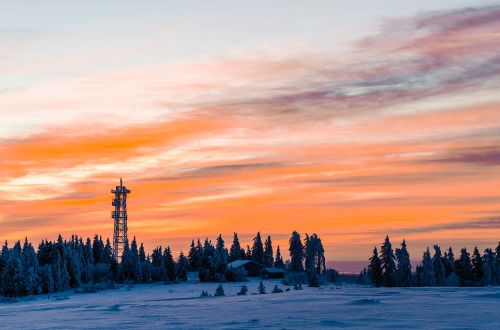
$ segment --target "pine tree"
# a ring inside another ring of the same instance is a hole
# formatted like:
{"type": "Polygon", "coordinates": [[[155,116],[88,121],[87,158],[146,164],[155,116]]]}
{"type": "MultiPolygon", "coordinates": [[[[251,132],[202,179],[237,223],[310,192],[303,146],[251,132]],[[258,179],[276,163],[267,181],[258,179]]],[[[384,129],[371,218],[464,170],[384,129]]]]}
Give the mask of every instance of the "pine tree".
{"type": "Polygon", "coordinates": [[[305,253],[305,269],[307,273],[309,282],[309,286],[315,287],[319,286],[320,282],[319,276],[322,274],[326,267],[325,266],[324,250],[321,241],[316,233],[309,237],[307,233],[304,241],[305,253]]]}
{"type": "Polygon", "coordinates": [[[165,271],[165,276],[166,276],[165,280],[172,282],[176,280],[175,262],[174,261],[169,246],[166,247],[164,251],[163,260],[163,264],[165,271]]]}
{"type": "Polygon", "coordinates": [[[114,259],[112,249],[109,238],[108,238],[104,247],[104,249],[102,257],[102,262],[108,264],[108,265],[111,264],[111,260],[114,259]]]}
{"type": "Polygon", "coordinates": [[[67,249],[67,253],[65,259],[70,280],[69,284],[71,288],[75,288],[80,286],[82,277],[81,268],[82,266],[80,262],[81,257],[75,249],[76,248],[72,246],[72,247],[67,249]]]}
{"type": "Polygon", "coordinates": [[[223,274],[226,272],[228,263],[228,254],[227,250],[224,245],[224,240],[223,240],[221,235],[219,235],[217,239],[217,242],[216,247],[214,252],[213,265],[215,268],[215,272],[219,274],[223,274]]]}
{"type": "Polygon", "coordinates": [[[374,247],[373,254],[371,258],[369,259],[369,263],[367,273],[373,287],[380,287],[383,283],[384,282],[382,270],[382,264],[380,259],[378,255],[378,252],[376,247],[374,247]]]}
{"type": "Polygon", "coordinates": [[[486,248],[488,249],[485,249],[483,257],[482,256],[483,262],[483,272],[484,274],[483,279],[483,283],[486,285],[494,285],[495,281],[495,255],[491,248],[486,248]]]}
{"type": "Polygon", "coordinates": [[[249,245],[247,245],[246,249],[246,253],[245,253],[247,261],[248,260],[252,260],[252,253],[249,245]]]}
{"type": "Polygon", "coordinates": [[[260,281],[258,289],[258,293],[261,294],[266,294],[265,286],[264,285],[262,281],[260,281]]]}
{"type": "Polygon", "coordinates": [[[134,271],[131,273],[131,277],[130,279],[136,283],[142,283],[142,271],[141,267],[140,262],[139,252],[136,239],[135,236],[134,237],[131,244],[130,250],[131,268],[134,271]]]}
{"type": "Polygon", "coordinates": [[[139,250],[139,260],[141,263],[146,262],[146,255],[143,243],[141,243],[139,250]]]}
{"type": "Polygon", "coordinates": [[[187,276],[188,260],[184,255],[182,251],[181,251],[178,259],[177,266],[177,270],[176,275],[177,279],[183,281],[187,281],[188,277],[187,276]]]}
{"type": "Polygon", "coordinates": [[[284,268],[284,263],[281,254],[280,247],[278,244],[276,252],[276,256],[275,260],[274,267],[279,268],[284,268]]]}
{"type": "Polygon", "coordinates": [[[224,290],[222,284],[219,284],[219,285],[216,290],[214,294],[214,296],[225,296],[224,290]]]}
{"type": "Polygon", "coordinates": [[[423,283],[423,275],[424,269],[422,265],[418,265],[416,268],[416,285],[419,287],[424,286],[423,283]]]}
{"type": "Polygon", "coordinates": [[[454,258],[454,254],[452,248],[453,247],[449,247],[448,251],[444,253],[443,262],[445,269],[445,277],[448,278],[453,272],[454,258]]]}
{"type": "Polygon", "coordinates": [[[95,234],[94,237],[92,245],[93,257],[93,263],[94,265],[98,263],[105,263],[104,246],[103,241],[102,243],[102,238],[95,234]]]}
{"type": "Polygon", "coordinates": [[[152,269],[152,265],[151,260],[149,255],[148,254],[145,261],[141,263],[142,275],[143,284],[144,283],[151,283],[153,280],[152,269]]]}
{"type": "Polygon", "coordinates": [[[202,257],[199,270],[199,277],[200,281],[211,281],[215,280],[215,268],[213,264],[213,261],[215,249],[211,243],[207,238],[204,243],[202,257]]]}
{"type": "Polygon", "coordinates": [[[237,293],[237,295],[246,295],[248,291],[248,287],[247,289],[246,285],[242,285],[240,292],[237,293]]]}
{"type": "Polygon", "coordinates": [[[7,263],[8,259],[9,252],[8,243],[6,240],[0,254],[0,292],[2,292],[3,285],[2,282],[2,274],[5,267],[7,263]]]}
{"type": "Polygon", "coordinates": [[[482,258],[477,247],[475,247],[473,253],[472,259],[471,261],[472,265],[471,272],[471,278],[473,281],[480,282],[483,280],[484,273],[483,266],[482,258]]]}
{"type": "Polygon", "coordinates": [[[430,252],[428,246],[427,249],[424,253],[423,256],[422,264],[421,285],[423,286],[432,287],[436,285],[435,276],[434,266],[432,260],[430,252]]]}
{"type": "Polygon", "coordinates": [[[397,249],[396,252],[398,281],[400,286],[407,287],[411,286],[411,273],[412,265],[411,267],[410,257],[407,248],[406,242],[404,239],[401,245],[401,249],[397,249]]]}
{"type": "Polygon", "coordinates": [[[438,286],[445,286],[446,284],[445,280],[446,276],[446,272],[445,267],[443,263],[441,251],[440,247],[438,245],[434,245],[434,249],[435,251],[434,255],[432,259],[433,268],[435,276],[435,285],[438,286]]]}
{"type": "Polygon", "coordinates": [[[397,284],[396,277],[396,268],[395,259],[390,241],[387,235],[385,241],[381,248],[381,254],[382,270],[384,281],[384,285],[387,287],[392,287],[397,284]]]}
{"type": "Polygon", "coordinates": [[[54,282],[54,291],[63,291],[69,289],[70,278],[68,271],[67,272],[66,262],[59,251],[56,251],[56,262],[52,266],[52,271],[54,282]]]}
{"type": "Polygon", "coordinates": [[[240,245],[237,233],[235,232],[234,231],[233,238],[233,242],[230,248],[228,261],[231,262],[237,260],[242,259],[241,251],[242,251],[241,245],[240,245]]]}
{"type": "Polygon", "coordinates": [[[42,292],[47,294],[50,293],[54,292],[54,280],[53,278],[51,266],[49,264],[45,264],[41,269],[41,282],[42,292]]]}
{"type": "Polygon", "coordinates": [[[304,261],[304,248],[300,236],[299,232],[294,231],[289,241],[290,245],[289,249],[291,258],[290,265],[290,272],[303,272],[304,270],[303,259],[304,261]]]}
{"type": "Polygon", "coordinates": [[[461,249],[461,254],[459,259],[454,262],[454,269],[457,275],[460,280],[460,285],[464,287],[467,283],[467,282],[471,280],[471,271],[472,267],[469,253],[467,252],[466,248],[462,248],[464,249],[461,249]]]}
{"type": "Polygon", "coordinates": [[[125,240],[124,245],[124,246],[121,258],[121,262],[123,274],[125,280],[132,280],[133,276],[135,272],[135,268],[133,264],[131,252],[128,240],[125,240]]]}
{"type": "Polygon", "coordinates": [[[496,254],[495,263],[495,274],[496,284],[499,285],[500,285],[500,242],[499,242],[495,250],[496,254]]]}
{"type": "Polygon", "coordinates": [[[2,273],[2,290],[4,295],[10,297],[17,297],[23,295],[24,289],[22,257],[21,254],[21,246],[19,241],[17,241],[14,246],[9,252],[7,261],[2,273]]]}
{"type": "Polygon", "coordinates": [[[41,291],[40,285],[39,272],[39,266],[36,254],[31,244],[25,238],[24,248],[23,246],[22,254],[23,274],[22,272],[23,280],[23,294],[27,295],[36,294],[41,291]]]}
{"type": "Polygon", "coordinates": [[[83,261],[82,278],[82,282],[85,283],[90,283],[94,281],[94,272],[93,261],[94,263],[93,251],[91,242],[89,238],[88,237],[86,243],[83,249],[83,261]]]}
{"type": "Polygon", "coordinates": [[[264,265],[271,267],[273,266],[274,262],[273,250],[272,243],[270,235],[268,235],[264,245],[264,265]]]}
{"type": "Polygon", "coordinates": [[[197,246],[196,247],[193,239],[188,253],[188,270],[191,271],[198,271],[200,266],[201,257],[200,253],[202,250],[200,242],[198,238],[197,246]]]}
{"type": "Polygon", "coordinates": [[[252,255],[252,260],[261,264],[264,264],[264,253],[263,244],[261,238],[260,232],[258,232],[256,236],[253,240],[252,255]]]}

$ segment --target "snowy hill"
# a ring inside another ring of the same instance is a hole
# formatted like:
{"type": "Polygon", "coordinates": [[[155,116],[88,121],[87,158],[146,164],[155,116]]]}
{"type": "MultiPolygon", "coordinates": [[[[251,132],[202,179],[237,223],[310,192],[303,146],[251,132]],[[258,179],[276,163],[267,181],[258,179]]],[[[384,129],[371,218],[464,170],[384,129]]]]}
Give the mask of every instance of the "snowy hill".
{"type": "Polygon", "coordinates": [[[391,289],[350,286],[324,286],[320,288],[311,288],[304,286],[304,290],[270,294],[276,283],[283,289],[287,288],[276,280],[264,281],[268,294],[256,296],[259,281],[253,280],[245,283],[224,283],[225,297],[199,298],[202,289],[213,295],[219,283],[188,283],[165,285],[160,284],[138,285],[132,287],[122,286],[117,289],[85,294],[65,292],[52,295],[49,300],[46,296],[32,296],[13,301],[5,300],[0,305],[1,326],[8,329],[21,328],[93,328],[108,329],[121,327],[150,329],[161,328],[189,329],[194,328],[215,328],[228,329],[267,328],[293,329],[304,328],[421,328],[430,329],[451,328],[498,329],[500,325],[498,314],[500,307],[500,288],[395,288],[391,289]],[[248,287],[248,296],[236,296],[242,284],[248,287]]]}

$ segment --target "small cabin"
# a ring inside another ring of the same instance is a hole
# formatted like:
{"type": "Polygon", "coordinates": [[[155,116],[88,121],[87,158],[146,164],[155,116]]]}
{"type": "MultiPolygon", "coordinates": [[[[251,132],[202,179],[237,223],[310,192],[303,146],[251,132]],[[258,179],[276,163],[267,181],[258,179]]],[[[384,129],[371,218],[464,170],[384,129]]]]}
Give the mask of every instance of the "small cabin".
{"type": "Polygon", "coordinates": [[[261,276],[263,279],[267,279],[284,278],[285,274],[285,270],[281,268],[271,267],[267,268],[263,268],[261,271],[261,276]]]}
{"type": "Polygon", "coordinates": [[[265,266],[261,264],[252,260],[237,260],[228,264],[228,269],[236,269],[242,267],[247,273],[249,277],[256,277],[260,276],[261,272],[261,271],[264,267],[265,266]]]}

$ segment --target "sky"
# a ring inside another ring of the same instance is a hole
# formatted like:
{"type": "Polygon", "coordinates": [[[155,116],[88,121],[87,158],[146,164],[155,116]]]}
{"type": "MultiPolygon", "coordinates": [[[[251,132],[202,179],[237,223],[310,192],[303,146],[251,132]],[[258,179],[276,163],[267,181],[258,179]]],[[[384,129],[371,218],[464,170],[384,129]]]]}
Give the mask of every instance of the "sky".
{"type": "Polygon", "coordinates": [[[0,240],[56,238],[58,234],[92,236],[96,233],[112,238],[111,192],[121,176],[131,192],[128,202],[129,236],[136,236],[150,251],[156,244],[186,251],[192,238],[215,238],[220,232],[229,246],[234,230],[246,246],[258,231],[286,249],[292,230],[321,236],[328,260],[366,260],[388,234],[396,247],[406,238],[413,259],[420,259],[423,249],[436,243],[444,247],[496,247],[500,236],[500,2],[494,1],[190,1],[0,1],[0,240]]]}

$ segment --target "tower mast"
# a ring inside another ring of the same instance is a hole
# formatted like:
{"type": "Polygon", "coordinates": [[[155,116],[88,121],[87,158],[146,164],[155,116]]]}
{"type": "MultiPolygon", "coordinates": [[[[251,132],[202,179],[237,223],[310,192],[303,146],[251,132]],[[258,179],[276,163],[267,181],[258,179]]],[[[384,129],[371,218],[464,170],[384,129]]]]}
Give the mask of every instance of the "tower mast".
{"type": "Polygon", "coordinates": [[[123,187],[122,178],[120,178],[120,185],[115,187],[117,188],[111,191],[115,196],[112,202],[112,206],[114,206],[114,211],[112,211],[112,217],[114,220],[113,249],[113,256],[118,263],[121,256],[122,256],[124,245],[127,240],[127,220],[126,197],[131,191],[124,186],[123,187]]]}

